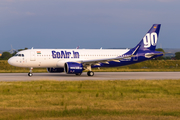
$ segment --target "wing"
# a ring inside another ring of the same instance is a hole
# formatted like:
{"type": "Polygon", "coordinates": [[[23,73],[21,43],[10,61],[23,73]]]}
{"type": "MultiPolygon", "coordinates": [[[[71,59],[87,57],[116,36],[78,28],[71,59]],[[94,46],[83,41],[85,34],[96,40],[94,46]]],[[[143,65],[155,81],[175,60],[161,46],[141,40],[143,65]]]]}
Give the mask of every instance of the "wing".
{"type": "Polygon", "coordinates": [[[83,66],[99,65],[100,65],[100,63],[110,64],[109,63],[109,61],[120,62],[120,60],[127,58],[131,58],[131,57],[135,56],[140,47],[141,46],[137,46],[135,50],[133,51],[131,55],[124,55],[123,57],[119,56],[114,58],[98,59],[94,60],[88,60],[78,61],[83,64],[83,66]]]}

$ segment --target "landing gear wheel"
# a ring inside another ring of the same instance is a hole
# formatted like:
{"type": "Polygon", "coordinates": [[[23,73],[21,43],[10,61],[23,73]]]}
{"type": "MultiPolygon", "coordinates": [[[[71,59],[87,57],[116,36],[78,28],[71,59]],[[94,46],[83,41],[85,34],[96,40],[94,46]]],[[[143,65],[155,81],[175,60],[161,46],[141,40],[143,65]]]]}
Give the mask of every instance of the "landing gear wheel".
{"type": "Polygon", "coordinates": [[[89,76],[94,76],[94,72],[92,71],[88,71],[87,74],[89,76]]]}
{"type": "Polygon", "coordinates": [[[33,67],[31,67],[29,72],[28,75],[30,77],[34,75],[32,73],[33,67]]]}
{"type": "Polygon", "coordinates": [[[79,76],[83,73],[76,73],[77,76],[79,76]]]}
{"type": "Polygon", "coordinates": [[[30,77],[34,75],[32,73],[28,73],[29,78],[30,77]]]}

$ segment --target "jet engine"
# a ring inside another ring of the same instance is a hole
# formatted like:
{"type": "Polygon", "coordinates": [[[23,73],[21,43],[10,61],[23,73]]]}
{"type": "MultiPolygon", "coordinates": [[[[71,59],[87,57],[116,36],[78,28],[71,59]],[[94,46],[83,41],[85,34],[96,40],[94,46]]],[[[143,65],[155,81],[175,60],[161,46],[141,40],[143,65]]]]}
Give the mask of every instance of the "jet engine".
{"type": "Polygon", "coordinates": [[[68,62],[64,64],[64,69],[67,74],[72,74],[81,75],[81,74],[83,70],[83,65],[80,63],[72,62],[68,62]]]}
{"type": "Polygon", "coordinates": [[[64,68],[47,68],[47,71],[50,73],[59,73],[64,72],[64,68]]]}

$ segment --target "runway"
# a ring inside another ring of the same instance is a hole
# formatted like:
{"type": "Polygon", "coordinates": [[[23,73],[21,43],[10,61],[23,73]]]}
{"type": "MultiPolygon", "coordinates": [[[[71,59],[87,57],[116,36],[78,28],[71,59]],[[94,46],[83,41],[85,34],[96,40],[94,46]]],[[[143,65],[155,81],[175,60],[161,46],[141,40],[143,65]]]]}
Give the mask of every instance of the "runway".
{"type": "Polygon", "coordinates": [[[93,77],[87,76],[87,73],[85,72],[80,76],[72,75],[64,73],[33,73],[33,76],[31,77],[28,76],[27,73],[0,73],[0,81],[24,81],[41,80],[55,80],[64,81],[68,81],[89,80],[134,80],[138,79],[153,80],[157,80],[174,79],[180,79],[180,72],[95,72],[95,74],[93,77]]]}

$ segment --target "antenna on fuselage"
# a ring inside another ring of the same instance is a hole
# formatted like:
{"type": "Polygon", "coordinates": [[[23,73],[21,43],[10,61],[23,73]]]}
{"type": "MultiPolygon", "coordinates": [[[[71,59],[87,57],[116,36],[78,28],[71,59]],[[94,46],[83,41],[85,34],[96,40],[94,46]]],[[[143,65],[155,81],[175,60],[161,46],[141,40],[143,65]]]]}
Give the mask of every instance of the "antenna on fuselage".
{"type": "Polygon", "coordinates": [[[79,49],[80,46],[77,46],[76,49],[79,49]]]}

